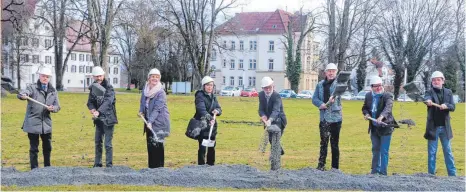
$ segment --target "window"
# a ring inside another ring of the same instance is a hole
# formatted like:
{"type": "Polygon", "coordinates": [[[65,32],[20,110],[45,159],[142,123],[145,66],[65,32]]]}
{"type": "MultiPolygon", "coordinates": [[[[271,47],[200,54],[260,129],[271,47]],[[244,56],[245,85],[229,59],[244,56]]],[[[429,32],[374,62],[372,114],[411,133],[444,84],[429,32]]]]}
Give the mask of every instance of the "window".
{"type": "Polygon", "coordinates": [[[243,77],[238,77],[238,84],[239,86],[243,86],[243,77]]]}
{"type": "Polygon", "coordinates": [[[28,38],[27,37],[23,37],[22,39],[21,37],[21,41],[20,45],[23,46],[28,46],[28,38]]]}
{"type": "Polygon", "coordinates": [[[49,64],[53,63],[51,62],[52,58],[51,56],[45,56],[45,63],[49,64]]]}
{"type": "Polygon", "coordinates": [[[276,25],[272,25],[272,27],[274,30],[277,26],[276,25]]]}
{"type": "Polygon", "coordinates": [[[39,46],[39,39],[37,38],[33,38],[32,41],[32,46],[37,47],[39,46]]]}
{"type": "Polygon", "coordinates": [[[248,80],[248,86],[252,86],[252,77],[249,77],[248,80]]]}
{"type": "Polygon", "coordinates": [[[256,59],[251,60],[253,61],[252,64],[252,69],[256,69],[256,59]]]}
{"type": "Polygon", "coordinates": [[[230,85],[233,86],[234,86],[234,77],[232,75],[230,78],[230,85]]]}
{"type": "Polygon", "coordinates": [[[75,53],[71,53],[71,60],[75,61],[76,59],[76,54],[75,53]]]}
{"type": "Polygon", "coordinates": [[[216,49],[212,49],[212,53],[210,54],[212,54],[211,59],[213,61],[215,61],[217,56],[216,49]]]}
{"type": "Polygon", "coordinates": [[[274,41],[269,41],[269,52],[273,52],[274,50],[274,41]]]}
{"type": "Polygon", "coordinates": [[[226,50],[227,46],[227,41],[223,41],[223,46],[226,50]]]}
{"type": "Polygon", "coordinates": [[[76,67],[77,66],[73,65],[71,67],[71,73],[75,73],[76,71],[76,67]]]}
{"type": "Polygon", "coordinates": [[[114,74],[118,74],[118,67],[115,67],[113,71],[114,74]]]}
{"type": "Polygon", "coordinates": [[[69,85],[71,81],[69,80],[71,79],[68,79],[68,83],[69,85]]]}
{"type": "Polygon", "coordinates": [[[86,73],[89,73],[90,69],[90,66],[86,66],[86,73]]]}
{"type": "Polygon", "coordinates": [[[94,66],[90,66],[90,73],[92,73],[93,67],[94,66]]]}
{"type": "Polygon", "coordinates": [[[369,86],[370,84],[370,79],[367,78],[366,81],[366,86],[369,86]]]}
{"type": "Polygon", "coordinates": [[[224,59],[223,62],[223,68],[226,68],[226,59],[224,59]]]}
{"type": "Polygon", "coordinates": [[[253,77],[252,82],[253,85],[251,86],[256,86],[256,77],[253,77]]]}
{"type": "Polygon", "coordinates": [[[86,54],[86,61],[90,61],[90,55],[88,54],[86,54]]]}
{"type": "Polygon", "coordinates": [[[240,59],[239,62],[239,69],[243,69],[243,59],[240,59]]]}
{"type": "Polygon", "coordinates": [[[211,72],[210,76],[213,78],[215,78],[216,77],[215,72],[216,68],[215,65],[212,65],[211,68],[211,72]]]}
{"type": "Polygon", "coordinates": [[[47,48],[51,47],[52,43],[51,44],[51,40],[47,39],[45,39],[45,47],[47,48]]]}
{"type": "MultiPolygon", "coordinates": [[[[111,61],[111,57],[109,55],[107,59],[109,60],[106,62],[110,63],[111,61]]],[[[109,69],[109,71],[110,71],[110,70],[109,69]]]]}
{"type": "Polygon", "coordinates": [[[224,75],[223,78],[222,84],[226,84],[226,77],[224,75]]]}
{"type": "Polygon", "coordinates": [[[118,78],[113,78],[113,84],[117,84],[118,82],[118,78]]]}
{"type": "Polygon", "coordinates": [[[231,50],[235,50],[235,41],[231,41],[231,50]]]}
{"type": "Polygon", "coordinates": [[[268,62],[269,70],[273,70],[274,68],[274,60],[273,59],[269,59],[268,62]]]}
{"type": "Polygon", "coordinates": [[[35,74],[31,74],[31,83],[34,83],[35,79],[35,74]]]}
{"type": "Polygon", "coordinates": [[[252,41],[249,41],[250,46],[250,50],[253,50],[253,45],[252,41]]]}
{"type": "Polygon", "coordinates": [[[308,55],[306,62],[306,66],[307,70],[310,70],[311,68],[311,63],[310,65],[311,61],[311,57],[309,56],[308,55]]]}
{"type": "Polygon", "coordinates": [[[232,59],[230,61],[230,69],[235,69],[235,61],[236,60],[232,59]]]}
{"type": "Polygon", "coordinates": [[[244,43],[245,42],[241,41],[239,43],[239,50],[242,50],[240,51],[244,50],[244,43]]]}
{"type": "Polygon", "coordinates": [[[79,66],[79,73],[84,73],[84,66],[80,65],[82,66],[79,66]]]}
{"type": "Polygon", "coordinates": [[[20,54],[20,62],[29,62],[29,55],[27,54],[20,54]]]}
{"type": "Polygon", "coordinates": [[[113,63],[114,63],[118,64],[119,62],[119,61],[118,57],[114,57],[113,63]]]}
{"type": "Polygon", "coordinates": [[[84,54],[79,54],[79,61],[84,61],[84,54]]]}
{"type": "Polygon", "coordinates": [[[81,84],[84,84],[84,81],[82,79],[81,82],[80,80],[81,84]]]}
{"type": "Polygon", "coordinates": [[[39,55],[33,55],[32,58],[32,63],[39,63],[39,55]]]}
{"type": "Polygon", "coordinates": [[[250,41],[250,50],[251,50],[255,51],[257,48],[257,41],[250,41]]]}

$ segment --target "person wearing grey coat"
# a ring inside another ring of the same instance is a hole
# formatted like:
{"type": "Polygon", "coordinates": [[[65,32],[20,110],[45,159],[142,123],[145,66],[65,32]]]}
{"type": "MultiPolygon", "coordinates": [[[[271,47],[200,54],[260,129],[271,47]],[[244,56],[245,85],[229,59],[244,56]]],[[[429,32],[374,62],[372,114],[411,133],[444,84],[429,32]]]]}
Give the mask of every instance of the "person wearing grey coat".
{"type": "Polygon", "coordinates": [[[57,90],[49,82],[51,71],[50,69],[42,69],[40,72],[39,80],[34,84],[29,85],[25,90],[20,91],[17,97],[21,100],[27,100],[29,97],[48,106],[47,108],[28,99],[27,109],[22,128],[24,132],[28,133],[28,135],[30,146],[29,152],[31,169],[38,168],[38,153],[39,137],[41,137],[44,162],[44,167],[51,166],[51,155],[52,147],[51,143],[52,133],[52,126],[51,113],[57,113],[60,109],[57,90]]]}
{"type": "Polygon", "coordinates": [[[166,94],[160,82],[160,71],[154,67],[149,73],[149,79],[145,86],[141,95],[140,104],[139,115],[144,117],[148,124],[144,124],[144,133],[146,133],[147,148],[148,154],[148,167],[153,168],[164,167],[164,142],[166,137],[169,136],[170,130],[170,124],[169,113],[167,105],[166,94]]]}

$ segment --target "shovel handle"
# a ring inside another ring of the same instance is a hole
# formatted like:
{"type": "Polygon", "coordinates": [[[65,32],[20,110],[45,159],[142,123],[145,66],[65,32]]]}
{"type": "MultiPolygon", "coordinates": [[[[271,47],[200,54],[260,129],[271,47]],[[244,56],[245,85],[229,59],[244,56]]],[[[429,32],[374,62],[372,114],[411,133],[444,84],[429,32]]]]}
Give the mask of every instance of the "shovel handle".
{"type": "Polygon", "coordinates": [[[43,106],[47,108],[48,108],[48,106],[38,101],[33,99],[28,96],[26,96],[27,99],[33,102],[43,106]]]}
{"type": "MultiPolygon", "coordinates": [[[[371,117],[368,117],[366,118],[372,121],[377,122],[377,120],[371,117]]],[[[385,125],[389,125],[387,123],[383,122],[381,122],[381,124],[385,125]]]]}
{"type": "MultiPolygon", "coordinates": [[[[153,129],[148,127],[148,128],[152,133],[154,136],[156,141],[160,141],[159,140],[154,130],[153,129]]],[[[137,115],[143,120],[146,125],[148,125],[148,123],[146,119],[140,114],[137,115]]]]}

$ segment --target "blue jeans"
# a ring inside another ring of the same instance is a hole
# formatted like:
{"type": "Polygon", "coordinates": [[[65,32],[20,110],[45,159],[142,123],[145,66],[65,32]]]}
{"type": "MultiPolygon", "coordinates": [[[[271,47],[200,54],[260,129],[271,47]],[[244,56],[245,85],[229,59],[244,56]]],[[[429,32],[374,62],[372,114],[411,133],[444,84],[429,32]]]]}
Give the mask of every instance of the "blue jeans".
{"type": "Polygon", "coordinates": [[[454,164],[454,160],[451,148],[451,141],[448,137],[444,126],[438,126],[440,127],[436,127],[436,136],[435,140],[428,140],[428,173],[433,174],[435,175],[436,165],[436,157],[438,142],[439,137],[442,144],[442,146],[443,152],[446,166],[448,173],[449,176],[456,176],[456,169],[454,164]]]}
{"type": "Polygon", "coordinates": [[[371,131],[372,151],[372,161],[371,174],[376,174],[387,175],[388,162],[389,158],[389,150],[391,139],[391,134],[389,135],[383,136],[379,136],[375,133],[371,131]]]}

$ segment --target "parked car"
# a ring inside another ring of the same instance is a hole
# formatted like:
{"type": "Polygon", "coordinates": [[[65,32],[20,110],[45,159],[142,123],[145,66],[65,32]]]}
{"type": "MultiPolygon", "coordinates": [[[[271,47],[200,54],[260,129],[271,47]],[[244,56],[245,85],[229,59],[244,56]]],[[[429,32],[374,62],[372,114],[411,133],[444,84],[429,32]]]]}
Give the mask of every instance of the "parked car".
{"type": "Polygon", "coordinates": [[[404,102],[413,102],[413,100],[405,94],[400,94],[398,97],[397,101],[404,102]]]}
{"type": "Polygon", "coordinates": [[[462,102],[461,97],[460,99],[459,95],[453,95],[453,99],[455,104],[458,103],[462,102]]]}
{"type": "Polygon", "coordinates": [[[341,95],[341,99],[346,100],[352,100],[353,98],[353,94],[347,91],[345,92],[341,95]]]}
{"type": "Polygon", "coordinates": [[[241,91],[241,92],[240,96],[243,97],[258,97],[258,93],[255,88],[251,88],[249,87],[245,89],[241,91]]]}
{"type": "Polygon", "coordinates": [[[225,88],[221,90],[220,95],[221,96],[240,96],[241,92],[241,89],[238,87],[229,86],[225,87],[225,88]]]}
{"type": "Polygon", "coordinates": [[[363,90],[359,92],[354,98],[354,100],[363,100],[365,99],[365,95],[369,92],[371,91],[368,90],[363,90]]]}
{"type": "Polygon", "coordinates": [[[297,94],[296,98],[304,98],[308,99],[312,98],[313,94],[313,92],[309,90],[302,90],[301,92],[297,94]]]}
{"type": "Polygon", "coordinates": [[[280,91],[279,94],[281,98],[296,98],[297,96],[297,95],[293,90],[289,89],[284,89],[280,91]]]}

